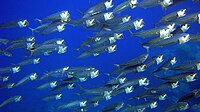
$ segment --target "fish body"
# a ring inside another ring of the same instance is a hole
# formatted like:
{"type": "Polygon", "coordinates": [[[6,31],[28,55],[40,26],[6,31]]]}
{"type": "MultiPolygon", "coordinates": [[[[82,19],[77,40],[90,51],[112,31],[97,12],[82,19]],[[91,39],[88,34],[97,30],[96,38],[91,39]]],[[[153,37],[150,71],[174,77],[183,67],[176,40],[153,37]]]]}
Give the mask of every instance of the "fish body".
{"type": "Polygon", "coordinates": [[[0,104],[0,108],[2,108],[4,106],[13,102],[17,102],[21,101],[22,97],[23,96],[17,96],[19,95],[11,97],[0,104]]]}
{"type": "Polygon", "coordinates": [[[183,111],[189,108],[189,104],[186,102],[180,102],[178,103],[177,103],[171,106],[164,110],[166,111],[163,112],[170,112],[175,110],[179,111],[183,111]]]}

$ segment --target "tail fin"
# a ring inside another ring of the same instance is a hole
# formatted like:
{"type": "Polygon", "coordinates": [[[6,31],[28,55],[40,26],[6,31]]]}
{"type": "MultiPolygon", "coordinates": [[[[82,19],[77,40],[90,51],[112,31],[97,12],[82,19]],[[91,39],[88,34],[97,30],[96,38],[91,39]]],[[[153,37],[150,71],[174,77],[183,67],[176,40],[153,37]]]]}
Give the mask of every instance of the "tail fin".
{"type": "Polygon", "coordinates": [[[131,30],[128,30],[130,34],[130,37],[133,37],[134,34],[133,33],[131,30]]]}
{"type": "Polygon", "coordinates": [[[77,10],[81,16],[82,15],[85,13],[83,12],[78,9],[77,10]]]}
{"type": "Polygon", "coordinates": [[[34,20],[37,21],[42,25],[42,20],[41,20],[37,18],[34,20]]]}

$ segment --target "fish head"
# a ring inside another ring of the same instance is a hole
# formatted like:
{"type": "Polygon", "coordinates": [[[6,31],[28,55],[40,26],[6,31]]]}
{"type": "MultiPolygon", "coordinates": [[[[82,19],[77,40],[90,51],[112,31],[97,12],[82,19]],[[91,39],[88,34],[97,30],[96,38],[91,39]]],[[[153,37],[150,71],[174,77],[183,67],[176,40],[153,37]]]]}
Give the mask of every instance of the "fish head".
{"type": "Polygon", "coordinates": [[[174,57],[170,60],[170,64],[173,65],[177,63],[176,57],[174,57]]]}
{"type": "Polygon", "coordinates": [[[138,0],[129,0],[129,4],[131,8],[131,9],[135,8],[137,3],[138,3],[138,0]]]}
{"type": "Polygon", "coordinates": [[[35,37],[30,37],[26,39],[28,40],[26,41],[30,42],[34,42],[35,41],[35,37]]]}
{"type": "Polygon", "coordinates": [[[98,106],[99,105],[99,101],[94,101],[96,102],[93,102],[94,107],[98,106]]]}
{"type": "Polygon", "coordinates": [[[188,103],[184,103],[186,104],[180,106],[179,109],[181,111],[185,110],[189,108],[189,104],[188,103]]]}
{"type": "Polygon", "coordinates": [[[138,30],[142,28],[145,24],[143,20],[144,19],[139,19],[135,21],[134,20],[133,24],[135,28],[135,30],[138,30]]]}
{"type": "Polygon", "coordinates": [[[29,22],[25,19],[26,20],[22,20],[18,22],[18,26],[21,28],[23,28],[29,25],[29,22]]]}
{"type": "Polygon", "coordinates": [[[89,78],[85,77],[83,78],[79,78],[80,82],[83,82],[87,80],[89,78]]]}
{"type": "Polygon", "coordinates": [[[69,68],[70,67],[66,66],[62,69],[62,72],[67,72],[65,71],[69,70],[69,68]]]}
{"type": "Polygon", "coordinates": [[[186,32],[190,27],[190,25],[189,24],[185,24],[183,25],[182,25],[180,29],[183,31],[181,32],[186,32]]]}
{"type": "Polygon", "coordinates": [[[15,83],[11,83],[7,85],[7,88],[10,89],[14,87],[15,83]]]}
{"type": "Polygon", "coordinates": [[[139,82],[139,86],[145,86],[149,85],[150,82],[149,81],[147,78],[141,78],[137,81],[139,82]]]}
{"type": "Polygon", "coordinates": [[[177,82],[175,82],[171,83],[171,86],[173,89],[178,87],[180,84],[178,80],[177,82]]]}
{"type": "Polygon", "coordinates": [[[29,80],[33,80],[37,79],[38,76],[37,73],[32,73],[29,78],[31,79],[29,80]]]}
{"type": "Polygon", "coordinates": [[[170,33],[170,29],[166,28],[165,29],[161,29],[159,32],[160,38],[166,38],[170,33]]]}
{"type": "Polygon", "coordinates": [[[9,76],[6,76],[2,78],[2,81],[5,82],[9,80],[9,76]]]}
{"type": "Polygon", "coordinates": [[[93,56],[97,56],[101,54],[99,53],[93,53],[93,56]]]}
{"type": "Polygon", "coordinates": [[[12,70],[13,73],[17,73],[21,70],[20,67],[21,66],[15,66],[17,67],[13,67],[12,70]]]}
{"type": "Polygon", "coordinates": [[[134,89],[133,86],[129,86],[131,87],[126,87],[125,90],[126,95],[127,94],[132,93],[134,89]]]}
{"type": "Polygon", "coordinates": [[[40,63],[40,58],[35,58],[37,59],[33,59],[33,63],[36,64],[40,63]]]}
{"type": "Polygon", "coordinates": [[[167,94],[162,94],[159,96],[159,100],[166,100],[167,96],[167,94]]]}
{"type": "Polygon", "coordinates": [[[107,48],[108,49],[108,53],[111,53],[116,51],[117,49],[117,45],[112,45],[107,48]]]}
{"type": "Polygon", "coordinates": [[[89,19],[85,20],[85,22],[87,27],[91,27],[92,26],[96,23],[94,17],[93,19],[89,19]]]}
{"type": "Polygon", "coordinates": [[[198,22],[200,25],[200,12],[198,15],[198,22]]]}
{"type": "Polygon", "coordinates": [[[156,59],[156,64],[158,64],[162,63],[164,59],[163,60],[163,55],[159,55],[156,59]]]}
{"type": "Polygon", "coordinates": [[[136,72],[144,72],[147,68],[147,66],[145,64],[141,64],[143,65],[137,66],[136,70],[138,71],[136,72]]]}
{"type": "Polygon", "coordinates": [[[70,15],[68,11],[64,11],[60,14],[60,18],[62,22],[67,22],[71,19],[69,19],[70,15]]]}
{"type": "Polygon", "coordinates": [[[109,96],[111,95],[113,91],[111,90],[109,91],[104,91],[103,93],[104,97],[109,96]]]}
{"type": "Polygon", "coordinates": [[[65,43],[64,39],[60,39],[62,40],[58,40],[57,39],[56,44],[60,45],[64,45],[65,43]]]}
{"type": "Polygon", "coordinates": [[[110,44],[116,42],[116,39],[113,37],[109,37],[108,39],[110,44]]]}
{"type": "Polygon", "coordinates": [[[113,97],[110,95],[106,96],[103,97],[107,100],[109,100],[113,97]]]}
{"type": "Polygon", "coordinates": [[[97,77],[99,74],[99,70],[93,70],[90,74],[90,75],[92,79],[97,77]]]}
{"type": "Polygon", "coordinates": [[[63,94],[57,94],[55,98],[57,99],[55,100],[57,100],[61,99],[62,95],[63,94]]]}
{"type": "Polygon", "coordinates": [[[67,46],[59,46],[58,49],[58,54],[62,54],[66,52],[67,50],[67,46]]]}
{"type": "Polygon", "coordinates": [[[83,100],[82,102],[81,100],[79,106],[82,107],[86,106],[87,102],[87,100],[83,100]]]}
{"type": "Polygon", "coordinates": [[[176,30],[176,24],[174,23],[170,23],[172,24],[167,25],[167,29],[168,28],[170,33],[176,30]]]}
{"type": "Polygon", "coordinates": [[[131,16],[126,16],[122,18],[122,23],[125,23],[131,20],[131,16]]]}
{"type": "Polygon", "coordinates": [[[14,98],[14,101],[17,102],[21,101],[22,100],[22,96],[16,96],[18,97],[14,98]]]}
{"type": "Polygon", "coordinates": [[[107,10],[113,7],[114,5],[113,4],[113,0],[106,0],[104,3],[104,4],[106,8],[106,10],[107,10]]]}
{"type": "Polygon", "coordinates": [[[160,4],[162,7],[163,8],[165,8],[173,4],[173,0],[162,0],[160,4]]]}
{"type": "Polygon", "coordinates": [[[61,31],[65,30],[65,24],[61,24],[57,26],[57,31],[59,32],[63,32],[61,31]]]}
{"type": "Polygon", "coordinates": [[[119,83],[122,84],[126,82],[127,80],[127,78],[125,77],[121,77],[123,78],[119,78],[119,83]]]}
{"type": "Polygon", "coordinates": [[[123,33],[114,33],[114,38],[119,40],[124,38],[124,37],[123,33]]]}
{"type": "Polygon", "coordinates": [[[43,55],[48,56],[50,55],[54,52],[50,51],[47,51],[43,53],[45,54],[43,55]]]}
{"type": "Polygon", "coordinates": [[[157,101],[153,101],[155,102],[150,103],[150,108],[152,109],[157,107],[158,106],[157,101]]]}
{"type": "Polygon", "coordinates": [[[196,66],[196,68],[199,72],[200,68],[200,63],[197,63],[196,66]]]}
{"type": "Polygon", "coordinates": [[[168,34],[162,39],[167,39],[173,37],[173,34],[168,34]]]}
{"type": "Polygon", "coordinates": [[[177,12],[177,14],[178,18],[182,17],[186,15],[186,9],[181,9],[181,10],[177,12]]]}
{"type": "Polygon", "coordinates": [[[119,86],[119,84],[114,85],[116,84],[114,84],[112,87],[112,90],[114,90],[118,88],[119,86]]]}
{"type": "Polygon", "coordinates": [[[186,34],[182,36],[178,39],[179,44],[183,44],[189,41],[190,39],[190,34],[186,34]]]}
{"type": "Polygon", "coordinates": [[[114,16],[113,12],[106,12],[108,13],[104,13],[104,17],[105,21],[110,20],[114,18],[114,16]]]}
{"type": "Polygon", "coordinates": [[[54,81],[49,84],[51,88],[53,88],[57,86],[58,85],[57,81],[54,81]]]}
{"type": "Polygon", "coordinates": [[[192,82],[197,80],[198,78],[197,74],[196,73],[192,73],[190,74],[185,77],[187,82],[192,82]]]}
{"type": "Polygon", "coordinates": [[[72,83],[68,85],[68,89],[73,89],[77,86],[73,83],[72,83]]]}
{"type": "Polygon", "coordinates": [[[34,48],[35,42],[30,42],[32,43],[27,43],[26,45],[26,49],[29,50],[33,50],[34,48]]]}
{"type": "Polygon", "coordinates": [[[103,38],[99,37],[95,37],[94,41],[97,42],[101,40],[103,38]]]}

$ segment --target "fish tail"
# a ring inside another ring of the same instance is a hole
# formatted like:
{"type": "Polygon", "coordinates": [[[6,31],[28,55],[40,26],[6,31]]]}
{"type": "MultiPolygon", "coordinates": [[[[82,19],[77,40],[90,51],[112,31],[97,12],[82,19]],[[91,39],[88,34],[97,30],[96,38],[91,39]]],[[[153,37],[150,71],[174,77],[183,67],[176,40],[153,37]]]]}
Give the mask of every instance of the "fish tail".
{"type": "Polygon", "coordinates": [[[42,20],[37,18],[34,20],[37,21],[42,25],[42,20]]]}
{"type": "Polygon", "coordinates": [[[77,10],[81,16],[82,15],[84,14],[84,13],[78,9],[77,10]]]}
{"type": "Polygon", "coordinates": [[[121,73],[116,77],[117,79],[123,75],[125,74],[123,72],[121,73]]]}
{"type": "Polygon", "coordinates": [[[130,29],[128,30],[130,34],[130,37],[133,37],[134,34],[133,33],[130,29]]]}

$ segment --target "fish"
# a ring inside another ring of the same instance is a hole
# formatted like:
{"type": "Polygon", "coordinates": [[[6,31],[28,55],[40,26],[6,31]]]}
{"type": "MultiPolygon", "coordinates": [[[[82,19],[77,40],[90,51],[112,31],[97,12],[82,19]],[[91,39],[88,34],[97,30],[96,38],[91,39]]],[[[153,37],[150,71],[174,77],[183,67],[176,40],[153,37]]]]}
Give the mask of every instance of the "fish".
{"type": "Polygon", "coordinates": [[[54,26],[53,24],[53,26],[49,26],[40,32],[39,33],[39,34],[44,35],[56,32],[61,32],[65,30],[65,24],[67,23],[59,23],[59,24],[54,26]]]}
{"type": "Polygon", "coordinates": [[[14,43],[7,47],[5,50],[8,51],[21,48],[27,50],[35,49],[34,48],[35,42],[31,42],[25,43],[27,42],[21,42],[19,43],[14,43]]]}
{"type": "Polygon", "coordinates": [[[166,68],[166,70],[189,70],[193,69],[200,70],[200,61],[198,60],[189,60],[191,61],[183,62],[183,64],[180,64],[176,66],[170,68],[166,68]]]}
{"type": "Polygon", "coordinates": [[[100,2],[94,5],[88,9],[84,12],[81,12],[83,15],[84,13],[83,18],[87,18],[93,15],[100,13],[104,10],[107,10],[113,7],[114,6],[112,1],[114,0],[105,0],[105,2],[100,2]]]}
{"type": "Polygon", "coordinates": [[[35,42],[35,37],[33,36],[24,36],[22,37],[18,37],[9,41],[9,44],[20,43],[31,43],[35,42]]]}
{"type": "Polygon", "coordinates": [[[114,16],[113,12],[104,12],[100,13],[93,15],[86,19],[92,20],[90,19],[92,19],[96,20],[100,22],[103,21],[103,22],[106,21],[110,20],[114,18],[114,16]]]}
{"type": "Polygon", "coordinates": [[[196,12],[198,13],[188,14],[188,15],[181,18],[179,18],[171,22],[178,24],[179,25],[186,24],[190,24],[196,22],[200,23],[200,13],[199,15],[200,12],[196,12]]]}
{"type": "Polygon", "coordinates": [[[20,66],[12,66],[14,67],[10,67],[0,68],[0,73],[13,73],[14,74],[20,72],[21,68],[20,70],[20,66]]]}
{"type": "Polygon", "coordinates": [[[146,8],[144,9],[154,7],[156,6],[160,6],[159,5],[164,9],[165,9],[169,6],[173,4],[173,0],[143,0],[137,4],[136,5],[137,7],[146,8]]]}
{"type": "Polygon", "coordinates": [[[124,102],[117,102],[119,103],[114,103],[107,106],[101,111],[103,112],[108,112],[117,111],[121,109],[124,105],[124,102]]]}
{"type": "Polygon", "coordinates": [[[130,8],[133,9],[137,6],[138,2],[138,0],[127,0],[118,5],[113,9],[113,13],[119,14],[124,11],[130,8]]]}
{"type": "Polygon", "coordinates": [[[15,20],[7,22],[2,23],[0,24],[0,28],[11,28],[16,27],[23,28],[28,26],[29,24],[28,20],[24,19],[19,19],[21,20],[15,20]]]}
{"type": "Polygon", "coordinates": [[[190,92],[186,94],[179,98],[180,99],[176,102],[183,102],[190,99],[195,98],[199,98],[200,96],[200,89],[195,89],[190,92]]]}
{"type": "Polygon", "coordinates": [[[2,82],[7,82],[9,80],[10,76],[5,76],[1,77],[0,75],[0,80],[2,80],[2,82]]]}
{"type": "Polygon", "coordinates": [[[37,73],[31,73],[30,75],[26,76],[20,80],[15,84],[15,87],[25,84],[26,82],[36,80],[38,76],[37,73]]]}
{"type": "Polygon", "coordinates": [[[163,77],[155,76],[159,79],[164,80],[168,82],[173,82],[185,80],[187,82],[192,82],[197,80],[198,78],[197,74],[194,72],[182,72],[184,73],[180,73],[166,77],[162,78],[163,77]]]}
{"type": "Polygon", "coordinates": [[[82,54],[77,57],[78,58],[84,58],[90,56],[94,55],[92,56],[98,56],[99,54],[107,51],[109,53],[115,52],[117,49],[117,45],[113,44],[107,44],[109,45],[102,46],[92,49],[88,51],[84,51],[82,54]]]}
{"type": "Polygon", "coordinates": [[[157,107],[158,106],[157,101],[152,101],[150,102],[145,102],[145,103],[134,106],[130,106],[127,108],[121,111],[122,112],[141,112],[145,110],[145,109],[149,107],[150,108],[152,109],[157,107]]]}
{"type": "Polygon", "coordinates": [[[180,102],[175,104],[174,104],[171,106],[167,108],[166,108],[164,112],[170,112],[175,110],[179,111],[183,111],[189,108],[189,104],[186,102],[180,102]]]}
{"type": "Polygon", "coordinates": [[[61,54],[66,52],[67,48],[67,46],[66,45],[62,45],[50,44],[46,44],[48,45],[45,44],[43,45],[42,45],[38,47],[34,48],[36,49],[30,50],[30,54],[29,57],[41,54],[45,54],[46,52],[50,52],[57,51],[58,54],[61,54]]]}
{"type": "Polygon", "coordinates": [[[133,59],[131,59],[131,60],[121,64],[113,64],[118,67],[131,66],[137,65],[142,63],[147,59],[149,55],[147,54],[143,54],[133,59]]]}
{"type": "Polygon", "coordinates": [[[83,107],[87,105],[87,100],[75,100],[67,103],[65,103],[61,105],[57,108],[58,110],[63,109],[65,109],[75,107],[83,107]]]}
{"type": "Polygon", "coordinates": [[[42,43],[43,45],[46,44],[46,45],[51,44],[64,45],[65,45],[65,43],[64,39],[60,38],[53,38],[55,39],[51,39],[46,41],[42,43]]]}
{"type": "Polygon", "coordinates": [[[46,17],[41,21],[44,22],[48,22],[60,20],[62,22],[66,22],[70,21],[70,15],[68,11],[64,10],[59,12],[58,12],[50,15],[46,17]]]}
{"type": "Polygon", "coordinates": [[[172,32],[176,29],[175,24],[173,23],[170,24],[165,26],[156,27],[148,30],[143,30],[139,32],[134,33],[133,35],[136,36],[144,38],[152,37],[156,37],[165,38],[172,32]]]}
{"type": "Polygon", "coordinates": [[[128,99],[130,100],[135,99],[135,98],[138,99],[143,99],[141,98],[148,99],[153,99],[151,98],[156,99],[157,99],[161,101],[164,100],[168,99],[167,98],[167,94],[163,93],[153,93],[149,92],[145,92],[141,94],[140,94],[133,98],[128,99]]]}
{"type": "Polygon", "coordinates": [[[4,106],[13,102],[18,102],[22,100],[22,96],[18,95],[11,97],[4,101],[0,104],[0,108],[2,108],[4,106]]]}
{"type": "Polygon", "coordinates": [[[190,39],[190,35],[186,33],[181,33],[183,34],[177,34],[173,36],[170,38],[165,39],[161,41],[158,42],[160,43],[156,43],[150,47],[160,47],[163,46],[161,47],[166,46],[172,44],[179,43],[177,44],[182,44],[187,43],[190,39]]]}
{"type": "Polygon", "coordinates": [[[23,66],[31,64],[39,64],[40,62],[40,58],[35,58],[31,59],[28,59],[23,61],[16,64],[13,64],[19,66],[23,66]]]}
{"type": "Polygon", "coordinates": [[[180,84],[179,81],[175,81],[177,82],[167,82],[160,85],[154,88],[146,88],[147,91],[154,93],[156,93],[163,90],[168,89],[173,89],[179,87],[180,84]]]}
{"type": "Polygon", "coordinates": [[[49,88],[54,88],[58,85],[57,82],[58,81],[51,81],[53,82],[48,82],[41,85],[36,88],[36,89],[41,90],[49,88]]]}
{"type": "Polygon", "coordinates": [[[55,100],[60,100],[62,98],[62,94],[60,93],[56,93],[58,94],[53,94],[45,97],[41,99],[44,101],[55,100]]]}
{"type": "Polygon", "coordinates": [[[73,83],[65,83],[58,85],[51,89],[53,90],[50,91],[55,91],[60,90],[65,88],[69,89],[73,89],[77,86],[73,83]]]}
{"type": "Polygon", "coordinates": [[[149,81],[147,78],[136,78],[138,79],[133,79],[128,81],[121,85],[116,89],[119,89],[124,88],[132,86],[138,86],[136,85],[141,86],[145,86],[149,85],[150,82],[149,81]]]}
{"type": "Polygon", "coordinates": [[[162,17],[159,21],[160,22],[164,22],[165,23],[170,22],[178,18],[180,18],[186,16],[186,9],[180,9],[180,10],[172,12],[162,17]]]}

